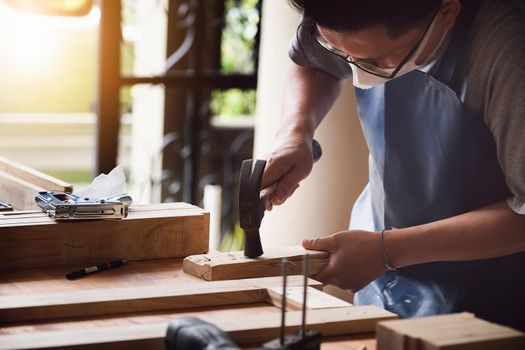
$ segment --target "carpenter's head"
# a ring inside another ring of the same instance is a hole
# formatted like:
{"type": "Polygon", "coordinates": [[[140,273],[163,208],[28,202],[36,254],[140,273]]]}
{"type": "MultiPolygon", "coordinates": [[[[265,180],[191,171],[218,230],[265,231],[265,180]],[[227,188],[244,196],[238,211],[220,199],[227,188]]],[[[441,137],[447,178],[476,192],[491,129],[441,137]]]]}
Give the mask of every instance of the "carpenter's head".
{"type": "Polygon", "coordinates": [[[312,34],[319,43],[326,49],[350,62],[356,62],[381,68],[393,68],[397,67],[416,53],[420,57],[413,57],[413,61],[423,61],[434,52],[448,30],[453,27],[461,8],[459,0],[346,0],[289,0],[292,6],[314,21],[312,29],[312,34]]]}

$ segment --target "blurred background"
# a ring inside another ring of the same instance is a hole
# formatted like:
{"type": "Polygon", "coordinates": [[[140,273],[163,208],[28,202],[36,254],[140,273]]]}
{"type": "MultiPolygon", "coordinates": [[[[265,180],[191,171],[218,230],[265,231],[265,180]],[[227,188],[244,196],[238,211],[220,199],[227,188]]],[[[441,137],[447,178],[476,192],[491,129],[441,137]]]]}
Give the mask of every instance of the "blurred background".
{"type": "MultiPolygon", "coordinates": [[[[238,171],[242,160],[254,157],[265,158],[279,123],[288,58],[287,47],[301,18],[283,0],[0,0],[0,155],[71,183],[79,190],[100,173],[107,173],[120,164],[126,172],[130,192],[144,188],[142,202],[152,203],[182,201],[205,207],[211,211],[211,249],[236,250],[242,248],[242,236],[237,226],[238,171]]],[[[357,119],[352,88],[347,84],[344,89],[345,98],[338,101],[316,134],[323,147],[323,158],[292,199],[265,219],[262,230],[264,245],[298,244],[301,238],[326,234],[345,229],[353,202],[367,180],[367,152],[357,119]]]]}

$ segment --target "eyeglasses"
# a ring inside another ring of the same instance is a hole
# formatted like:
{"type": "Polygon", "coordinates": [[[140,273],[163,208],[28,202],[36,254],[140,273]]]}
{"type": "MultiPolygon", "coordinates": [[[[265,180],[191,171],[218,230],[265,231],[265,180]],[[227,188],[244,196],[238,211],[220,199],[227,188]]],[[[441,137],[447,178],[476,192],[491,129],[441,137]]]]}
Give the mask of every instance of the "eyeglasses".
{"type": "Polygon", "coordinates": [[[328,42],[324,38],[318,31],[316,23],[313,22],[311,30],[311,37],[322,47],[331,53],[362,70],[373,75],[389,79],[393,79],[403,66],[411,57],[416,51],[425,37],[437,13],[437,10],[428,23],[424,32],[417,42],[412,47],[404,58],[392,72],[390,68],[382,68],[370,62],[361,60],[352,60],[348,54],[334,47],[328,42]]]}

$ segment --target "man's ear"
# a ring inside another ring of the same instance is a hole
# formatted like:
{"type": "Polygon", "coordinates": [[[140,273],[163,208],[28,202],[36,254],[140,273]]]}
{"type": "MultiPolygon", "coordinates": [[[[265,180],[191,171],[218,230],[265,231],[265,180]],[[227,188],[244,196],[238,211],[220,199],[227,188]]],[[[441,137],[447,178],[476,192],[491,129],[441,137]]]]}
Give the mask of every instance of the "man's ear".
{"type": "Polygon", "coordinates": [[[445,30],[451,29],[454,25],[459,14],[461,10],[461,4],[459,0],[451,0],[442,5],[441,9],[438,11],[437,16],[440,17],[444,24],[445,30]]]}

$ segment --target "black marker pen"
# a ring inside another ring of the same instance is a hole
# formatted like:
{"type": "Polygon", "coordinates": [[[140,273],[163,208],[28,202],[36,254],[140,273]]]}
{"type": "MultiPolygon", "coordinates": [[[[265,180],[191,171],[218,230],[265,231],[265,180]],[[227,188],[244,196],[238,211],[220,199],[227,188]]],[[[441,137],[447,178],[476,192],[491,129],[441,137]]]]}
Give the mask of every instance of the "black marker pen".
{"type": "Polygon", "coordinates": [[[101,271],[123,266],[126,262],[126,260],[120,259],[112,261],[102,264],[90,267],[77,271],[72,272],[67,274],[66,277],[69,280],[74,280],[87,275],[101,271]]]}

